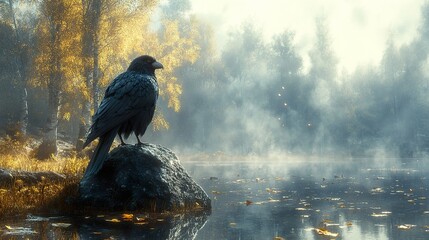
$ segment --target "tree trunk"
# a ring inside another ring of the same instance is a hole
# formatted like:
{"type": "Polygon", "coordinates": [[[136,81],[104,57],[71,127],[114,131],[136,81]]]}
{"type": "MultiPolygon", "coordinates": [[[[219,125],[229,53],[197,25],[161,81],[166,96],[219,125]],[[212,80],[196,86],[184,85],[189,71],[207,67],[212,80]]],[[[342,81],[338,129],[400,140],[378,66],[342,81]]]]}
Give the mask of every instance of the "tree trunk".
{"type": "Polygon", "coordinates": [[[89,101],[85,99],[82,103],[82,108],[81,117],[79,125],[78,140],[77,138],[76,149],[77,151],[81,151],[83,146],[83,144],[85,141],[86,134],[90,124],[90,113],[91,105],[89,101]]]}
{"type": "Polygon", "coordinates": [[[98,110],[99,88],[100,75],[99,62],[99,30],[100,26],[101,8],[102,4],[100,0],[94,0],[93,2],[92,9],[91,13],[92,13],[91,19],[92,27],[92,48],[93,69],[92,76],[93,74],[92,90],[93,104],[93,108],[94,114],[98,110]]]}
{"type": "Polygon", "coordinates": [[[42,143],[38,148],[36,154],[36,158],[41,159],[47,159],[52,156],[57,154],[57,137],[58,121],[58,117],[60,102],[60,90],[53,86],[49,86],[49,101],[48,116],[45,128],[44,129],[44,135],[42,143]]]}
{"type": "Polygon", "coordinates": [[[94,35],[94,42],[93,57],[93,61],[94,65],[93,66],[93,82],[92,86],[93,108],[94,113],[96,112],[98,108],[99,90],[99,82],[100,78],[99,69],[99,58],[98,35],[96,32],[94,35]]]}
{"type": "Polygon", "coordinates": [[[42,143],[38,148],[36,152],[36,158],[41,159],[47,159],[52,156],[57,154],[57,140],[58,118],[60,103],[60,97],[62,86],[63,76],[61,70],[61,48],[60,46],[62,34],[61,24],[57,23],[51,24],[50,32],[51,40],[50,44],[52,49],[53,54],[51,57],[49,65],[50,70],[49,80],[47,85],[48,89],[48,116],[44,131],[44,134],[42,143]]]}
{"type": "Polygon", "coordinates": [[[101,0],[87,0],[82,2],[84,10],[83,16],[84,20],[83,27],[82,55],[84,59],[84,65],[85,85],[91,100],[83,96],[82,105],[81,120],[79,126],[79,130],[78,139],[76,144],[76,148],[78,151],[82,150],[82,146],[85,140],[86,133],[90,124],[90,118],[91,108],[95,113],[98,107],[99,91],[99,86],[98,86],[100,78],[99,69],[99,43],[98,34],[100,22],[101,8],[101,0]]]}
{"type": "Polygon", "coordinates": [[[22,137],[26,136],[27,132],[28,120],[28,108],[27,95],[27,91],[26,87],[22,87],[24,88],[21,91],[19,101],[19,109],[20,111],[18,123],[18,129],[22,137]]]}
{"type": "Polygon", "coordinates": [[[26,73],[27,69],[24,65],[24,60],[23,60],[25,52],[22,47],[21,38],[18,29],[18,24],[15,15],[14,7],[13,6],[14,2],[12,0],[8,0],[9,8],[15,33],[15,38],[16,46],[20,49],[17,49],[19,53],[14,60],[16,66],[16,70],[18,74],[18,82],[17,84],[20,89],[19,104],[18,102],[19,110],[19,118],[16,126],[18,131],[17,137],[22,140],[26,136],[27,132],[28,120],[28,111],[27,92],[26,85],[27,79],[27,75],[26,73]]]}

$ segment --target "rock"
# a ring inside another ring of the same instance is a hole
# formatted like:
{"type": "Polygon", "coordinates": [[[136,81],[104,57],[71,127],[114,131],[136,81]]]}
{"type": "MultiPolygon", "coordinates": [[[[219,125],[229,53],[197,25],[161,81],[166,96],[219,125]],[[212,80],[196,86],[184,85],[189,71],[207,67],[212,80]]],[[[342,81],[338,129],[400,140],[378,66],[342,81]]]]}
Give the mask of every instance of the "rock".
{"type": "Polygon", "coordinates": [[[21,180],[20,184],[28,186],[35,185],[43,181],[47,183],[58,182],[64,181],[66,178],[65,176],[54,172],[48,171],[37,172],[19,171],[10,170],[4,169],[0,169],[0,187],[9,187],[13,185],[17,180],[21,180]]]}
{"type": "Polygon", "coordinates": [[[101,169],[98,173],[94,175],[82,180],[79,187],[79,202],[90,209],[97,210],[145,210],[157,212],[167,211],[182,210],[198,207],[196,208],[211,209],[211,202],[208,196],[200,186],[196,184],[181,165],[175,154],[170,150],[162,146],[150,144],[143,144],[139,146],[135,145],[130,145],[120,146],[112,150],[101,169]]]}

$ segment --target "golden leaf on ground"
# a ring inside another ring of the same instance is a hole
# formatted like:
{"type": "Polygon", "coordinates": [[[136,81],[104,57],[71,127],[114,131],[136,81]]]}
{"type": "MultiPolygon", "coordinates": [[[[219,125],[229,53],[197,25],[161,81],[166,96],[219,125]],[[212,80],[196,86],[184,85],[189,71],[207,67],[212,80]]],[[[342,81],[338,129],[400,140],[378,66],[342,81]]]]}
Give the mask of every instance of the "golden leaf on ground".
{"type": "Polygon", "coordinates": [[[315,230],[317,234],[325,236],[336,237],[340,236],[338,235],[340,234],[331,232],[328,230],[324,228],[317,228],[313,229],[315,230]]]}

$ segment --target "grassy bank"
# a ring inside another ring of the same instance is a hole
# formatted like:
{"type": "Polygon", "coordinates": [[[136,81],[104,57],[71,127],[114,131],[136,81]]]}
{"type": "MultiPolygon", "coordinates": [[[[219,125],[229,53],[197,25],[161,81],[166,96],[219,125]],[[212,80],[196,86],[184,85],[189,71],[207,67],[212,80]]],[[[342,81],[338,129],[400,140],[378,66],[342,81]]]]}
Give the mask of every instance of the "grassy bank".
{"type": "Polygon", "coordinates": [[[24,215],[28,213],[61,213],[71,211],[70,201],[76,194],[79,181],[88,162],[88,159],[77,157],[75,153],[69,152],[65,155],[60,155],[43,161],[33,158],[32,149],[35,143],[34,139],[18,140],[6,137],[0,140],[0,167],[9,170],[34,172],[45,171],[52,171],[64,175],[65,179],[61,181],[52,182],[48,179],[43,178],[35,184],[28,185],[18,177],[14,178],[12,183],[0,188],[0,218],[6,218],[17,215],[24,215]]]}

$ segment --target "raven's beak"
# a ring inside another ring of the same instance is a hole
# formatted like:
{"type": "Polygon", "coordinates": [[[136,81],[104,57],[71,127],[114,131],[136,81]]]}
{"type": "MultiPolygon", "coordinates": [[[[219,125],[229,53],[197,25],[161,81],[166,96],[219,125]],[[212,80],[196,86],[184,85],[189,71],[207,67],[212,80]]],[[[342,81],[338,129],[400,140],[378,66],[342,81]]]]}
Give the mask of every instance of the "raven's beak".
{"type": "Polygon", "coordinates": [[[160,63],[156,61],[152,63],[152,67],[155,69],[159,69],[163,68],[163,65],[160,63]]]}

